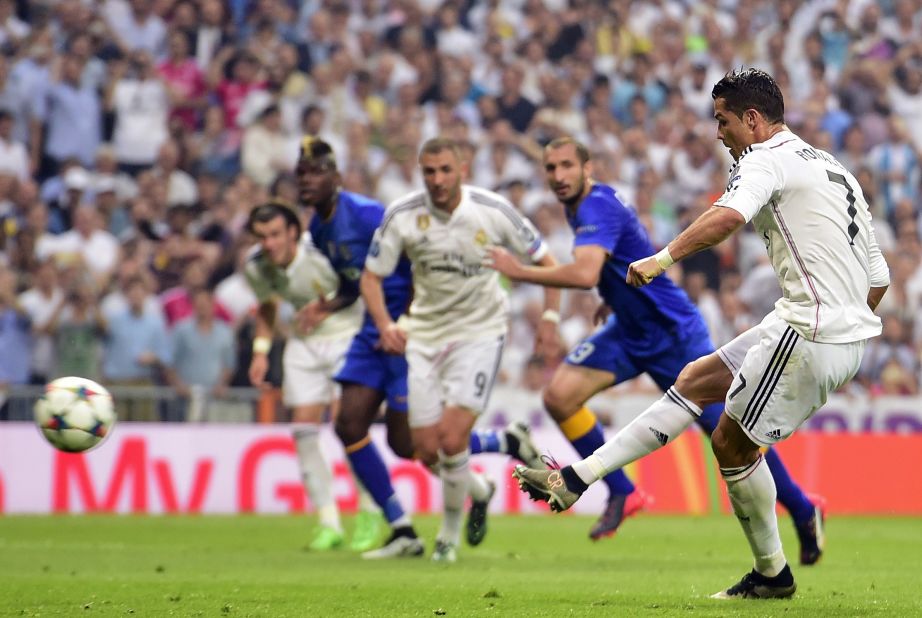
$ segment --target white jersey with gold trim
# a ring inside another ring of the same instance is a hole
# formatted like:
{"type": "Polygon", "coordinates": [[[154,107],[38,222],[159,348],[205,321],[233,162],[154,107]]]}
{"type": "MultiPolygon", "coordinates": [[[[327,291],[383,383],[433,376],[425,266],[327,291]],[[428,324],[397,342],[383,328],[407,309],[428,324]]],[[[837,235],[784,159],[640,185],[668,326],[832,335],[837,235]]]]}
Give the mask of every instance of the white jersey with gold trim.
{"type": "Polygon", "coordinates": [[[489,246],[503,246],[532,261],[539,261],[547,252],[547,247],[532,223],[518,212],[509,201],[494,192],[463,184],[460,204],[450,215],[433,206],[426,191],[417,191],[391,204],[375,234],[365,266],[372,273],[384,278],[393,272],[401,255],[406,253],[413,265],[414,297],[405,324],[409,337],[428,343],[494,338],[506,332],[508,317],[508,295],[503,289],[497,272],[482,265],[489,246]]]}
{"type": "MultiPolygon", "coordinates": [[[[313,243],[310,233],[305,231],[299,241],[294,260],[285,268],[279,267],[270,262],[258,246],[251,248],[244,270],[245,277],[260,303],[275,299],[289,302],[297,311],[309,303],[323,297],[329,299],[336,297],[340,279],[327,259],[313,243]]],[[[363,305],[360,299],[351,305],[330,315],[307,336],[312,339],[344,338],[353,336],[361,326],[363,314],[363,305]]]]}

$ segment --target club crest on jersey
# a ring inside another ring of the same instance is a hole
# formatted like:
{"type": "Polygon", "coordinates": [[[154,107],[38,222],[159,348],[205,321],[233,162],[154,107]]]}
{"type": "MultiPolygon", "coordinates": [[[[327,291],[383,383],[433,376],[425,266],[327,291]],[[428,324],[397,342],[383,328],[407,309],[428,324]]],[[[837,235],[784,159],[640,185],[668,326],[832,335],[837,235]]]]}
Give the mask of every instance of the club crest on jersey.
{"type": "Polygon", "coordinates": [[[474,241],[478,246],[483,247],[488,243],[488,237],[486,233],[483,229],[479,229],[474,237],[474,241]]]}
{"type": "Polygon", "coordinates": [[[424,231],[430,227],[430,219],[428,214],[419,214],[416,220],[416,223],[419,230],[424,231]]]}

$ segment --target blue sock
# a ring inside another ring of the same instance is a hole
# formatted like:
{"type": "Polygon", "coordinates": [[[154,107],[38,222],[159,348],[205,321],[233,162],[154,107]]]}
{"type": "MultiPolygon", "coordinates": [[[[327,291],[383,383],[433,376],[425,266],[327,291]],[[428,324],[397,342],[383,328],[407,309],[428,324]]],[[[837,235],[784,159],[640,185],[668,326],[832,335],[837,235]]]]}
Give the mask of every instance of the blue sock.
{"type": "MultiPolygon", "coordinates": [[[[581,457],[585,458],[593,454],[597,449],[605,444],[605,439],[601,424],[597,420],[594,414],[587,407],[583,407],[572,416],[559,424],[564,436],[569,440],[581,457]]],[[[635,487],[623,470],[619,469],[606,475],[603,479],[612,494],[626,495],[632,493],[635,487]]]]}
{"type": "Polygon", "coordinates": [[[407,517],[394,491],[388,471],[374,443],[367,437],[352,445],[347,445],[345,449],[353,470],[366,489],[381,509],[388,522],[392,524],[399,520],[407,517]]]}
{"type": "MultiPolygon", "coordinates": [[[[777,491],[777,500],[788,510],[795,522],[806,522],[814,515],[814,505],[790,476],[779,456],[772,448],[763,454],[773,477],[777,491]]],[[[709,435],[715,430],[724,407],[724,403],[715,403],[704,408],[701,416],[697,422],[709,435]]]]}
{"type": "Polygon", "coordinates": [[[476,429],[472,431],[470,437],[470,446],[471,454],[488,453],[504,453],[501,433],[495,430],[476,429]]]}

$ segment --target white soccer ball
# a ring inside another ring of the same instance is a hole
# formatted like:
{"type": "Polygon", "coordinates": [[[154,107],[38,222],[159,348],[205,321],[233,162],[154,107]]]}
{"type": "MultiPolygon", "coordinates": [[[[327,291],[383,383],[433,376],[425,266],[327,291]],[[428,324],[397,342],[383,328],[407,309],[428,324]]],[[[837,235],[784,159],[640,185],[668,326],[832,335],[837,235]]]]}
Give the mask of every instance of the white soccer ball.
{"type": "Polygon", "coordinates": [[[111,395],[103,386],[91,380],[78,377],[62,377],[47,384],[43,395],[34,405],[34,418],[43,435],[55,448],[67,452],[82,452],[92,448],[102,442],[111,431],[116,419],[111,395]]]}

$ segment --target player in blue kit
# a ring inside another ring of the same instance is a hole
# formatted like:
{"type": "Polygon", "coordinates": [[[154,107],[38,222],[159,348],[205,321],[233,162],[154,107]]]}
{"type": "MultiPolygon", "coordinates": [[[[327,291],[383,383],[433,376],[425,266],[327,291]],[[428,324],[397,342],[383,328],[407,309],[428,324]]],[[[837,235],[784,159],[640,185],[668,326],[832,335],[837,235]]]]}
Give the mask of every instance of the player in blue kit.
{"type": "MultiPolygon", "coordinates": [[[[385,418],[389,447],[400,457],[412,459],[414,454],[407,417],[407,362],[403,356],[384,353],[379,346],[379,334],[373,320],[366,314],[361,329],[353,339],[335,379],[342,387],[340,410],[335,426],[356,475],[382,510],[392,530],[390,537],[381,549],[364,552],[363,557],[373,559],[423,555],[424,549],[395,493],[386,467],[368,432],[382,404],[386,400],[385,418]]],[[[326,306],[316,306],[316,315],[305,315],[305,327],[318,323],[331,312],[355,301],[359,295],[358,284],[374,233],[384,217],[385,207],[373,199],[339,189],[341,180],[332,148],[323,140],[307,137],[302,142],[297,174],[302,205],[314,208],[314,215],[308,227],[315,244],[327,257],[340,277],[339,295],[326,306]]],[[[511,425],[503,431],[481,430],[471,435],[471,453],[492,452],[509,454],[531,465],[540,465],[540,460],[524,426],[511,425]]],[[[392,275],[383,280],[386,307],[395,321],[409,306],[412,293],[412,276],[410,261],[403,257],[392,275]]],[[[482,540],[486,530],[487,501],[472,503],[468,521],[468,542],[474,546],[482,540]]]]}
{"type": "MultiPolygon", "coordinates": [[[[614,312],[605,325],[573,349],[553,377],[544,394],[544,405],[581,456],[587,457],[606,442],[600,425],[585,403],[596,393],[646,372],[667,394],[686,364],[714,351],[704,320],[684,292],[667,277],[658,277],[642,288],[630,286],[624,281],[630,263],[654,253],[646,232],[633,211],[624,205],[613,188],[591,180],[592,165],[587,147],[570,138],[559,138],[548,144],[543,154],[547,182],[566,210],[567,219],[575,234],[573,263],[553,267],[525,266],[503,249],[492,249],[491,266],[512,279],[548,286],[583,288],[596,287],[604,302],[614,312]]],[[[778,499],[792,515],[801,545],[801,564],[814,564],[820,557],[824,544],[822,504],[814,504],[791,479],[776,452],[769,450],[765,455],[778,489],[778,499]]],[[[607,508],[589,534],[594,540],[614,533],[625,518],[642,508],[645,500],[621,469],[603,477],[611,492],[607,508]]],[[[695,420],[709,436],[716,428],[724,403],[707,406],[695,420]]],[[[671,436],[654,436],[664,445],[671,436]]]]}

